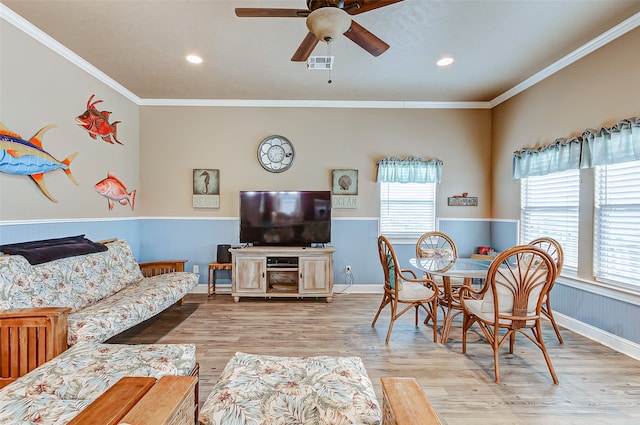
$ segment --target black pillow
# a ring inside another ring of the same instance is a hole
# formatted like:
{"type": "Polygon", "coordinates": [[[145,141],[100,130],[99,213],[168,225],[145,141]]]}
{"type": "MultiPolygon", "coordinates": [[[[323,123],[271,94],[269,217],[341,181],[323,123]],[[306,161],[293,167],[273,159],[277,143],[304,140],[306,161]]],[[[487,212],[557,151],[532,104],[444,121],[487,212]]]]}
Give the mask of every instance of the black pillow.
{"type": "Polygon", "coordinates": [[[108,248],[103,244],[93,242],[85,237],[85,234],[77,236],[9,244],[0,246],[0,251],[6,254],[17,255],[21,255],[27,259],[30,264],[34,265],[68,257],[106,251],[108,248]]]}

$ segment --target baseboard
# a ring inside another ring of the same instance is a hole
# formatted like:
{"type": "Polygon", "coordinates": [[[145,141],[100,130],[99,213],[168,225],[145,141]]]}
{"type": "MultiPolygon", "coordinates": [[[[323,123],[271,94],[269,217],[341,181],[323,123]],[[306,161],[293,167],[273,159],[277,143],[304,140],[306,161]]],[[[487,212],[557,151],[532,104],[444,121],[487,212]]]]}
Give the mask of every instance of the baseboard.
{"type": "Polygon", "coordinates": [[[554,310],[553,314],[557,324],[570,330],[602,344],[616,351],[629,356],[640,361],[640,344],[638,344],[615,335],[593,326],[577,320],[569,316],[563,315],[554,310]]]}

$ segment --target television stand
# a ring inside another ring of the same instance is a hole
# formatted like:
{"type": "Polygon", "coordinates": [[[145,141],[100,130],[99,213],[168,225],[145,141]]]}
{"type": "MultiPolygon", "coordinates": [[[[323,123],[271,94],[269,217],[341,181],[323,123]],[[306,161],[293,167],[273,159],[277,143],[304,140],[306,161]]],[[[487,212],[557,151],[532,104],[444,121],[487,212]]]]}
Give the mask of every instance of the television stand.
{"type": "Polygon", "coordinates": [[[313,248],[308,247],[253,246],[252,247],[234,248],[230,250],[232,258],[232,294],[234,301],[238,302],[241,296],[273,298],[271,297],[325,297],[327,303],[332,301],[333,285],[333,253],[336,249],[332,247],[313,248]]]}

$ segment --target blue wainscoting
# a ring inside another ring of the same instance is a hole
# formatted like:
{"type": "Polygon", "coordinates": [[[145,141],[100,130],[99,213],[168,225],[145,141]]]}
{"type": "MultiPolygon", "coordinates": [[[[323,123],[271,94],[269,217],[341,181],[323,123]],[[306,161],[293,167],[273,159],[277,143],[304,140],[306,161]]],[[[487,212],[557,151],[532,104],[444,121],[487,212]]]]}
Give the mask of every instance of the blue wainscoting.
{"type": "Polygon", "coordinates": [[[355,285],[360,284],[377,284],[382,287],[384,278],[380,264],[377,250],[378,224],[378,219],[333,219],[332,224],[332,244],[336,249],[334,256],[334,283],[337,285],[346,283],[346,276],[344,269],[346,265],[351,265],[355,285]]]}
{"type": "Polygon", "coordinates": [[[559,313],[603,331],[640,345],[640,328],[637,324],[640,317],[640,306],[635,304],[604,296],[567,285],[562,284],[562,282],[556,282],[551,293],[551,302],[553,311],[559,313]]]}
{"type": "MultiPolygon", "coordinates": [[[[145,218],[140,220],[140,234],[142,235],[140,243],[140,261],[149,261],[167,258],[176,259],[189,259],[185,269],[192,271],[194,265],[198,265],[200,270],[200,284],[208,282],[206,274],[208,263],[217,260],[217,246],[221,244],[239,246],[239,220],[234,218],[221,219],[145,218]]],[[[332,244],[336,249],[334,256],[334,284],[345,284],[344,266],[351,265],[355,284],[368,283],[383,283],[377,255],[377,219],[333,219],[332,224],[332,244]]],[[[219,273],[220,283],[226,283],[224,273],[219,273]]]]}
{"type": "MultiPolygon", "coordinates": [[[[199,219],[169,218],[146,218],[140,220],[140,232],[143,236],[140,246],[141,256],[140,261],[151,261],[163,259],[183,259],[188,260],[185,266],[185,270],[192,271],[194,265],[198,265],[200,270],[200,283],[204,285],[207,281],[207,269],[210,262],[217,261],[217,245],[222,244],[238,245],[239,223],[237,219],[199,219]]],[[[220,283],[229,283],[228,279],[224,280],[226,274],[220,273],[220,283]]]]}
{"type": "MultiPolygon", "coordinates": [[[[86,219],[36,222],[0,222],[0,244],[84,234],[92,240],[119,238],[128,240],[138,261],[150,261],[164,259],[187,259],[186,269],[190,272],[195,264],[200,268],[200,283],[205,284],[208,280],[206,274],[208,263],[217,260],[217,244],[239,245],[239,222],[237,218],[134,218],[128,219],[86,219]]],[[[344,268],[350,264],[353,274],[353,284],[381,285],[383,278],[377,251],[378,220],[374,218],[333,218],[332,223],[332,244],[336,250],[334,256],[334,280],[336,285],[348,283],[344,268]]],[[[499,250],[514,245],[517,238],[517,225],[508,221],[439,219],[440,230],[451,235],[456,242],[461,256],[469,256],[479,245],[489,245],[499,250]]],[[[412,243],[405,245],[394,245],[402,266],[409,267],[408,259],[414,256],[415,248],[412,243]]]]}
{"type": "MultiPolygon", "coordinates": [[[[191,271],[194,265],[198,265],[200,270],[200,284],[206,284],[208,263],[217,260],[217,244],[239,245],[239,222],[237,218],[212,218],[202,219],[180,218],[136,218],[134,219],[87,219],[33,222],[0,222],[0,244],[62,237],[83,234],[95,241],[113,238],[125,239],[129,242],[136,257],[140,262],[164,259],[187,259],[186,270],[191,271]]],[[[346,284],[345,265],[351,265],[355,284],[382,284],[382,275],[377,254],[377,219],[333,219],[332,224],[332,244],[336,249],[334,256],[334,280],[336,284],[346,284]]],[[[220,274],[221,283],[227,283],[224,274],[220,274]]]]}
{"type": "Polygon", "coordinates": [[[139,229],[139,219],[93,219],[65,220],[56,220],[40,222],[14,222],[0,221],[0,244],[6,244],[20,242],[64,237],[84,234],[88,238],[94,241],[116,238],[127,239],[135,255],[139,259],[140,234],[139,229]]]}
{"type": "Polygon", "coordinates": [[[517,245],[519,240],[519,222],[515,220],[464,219],[438,219],[438,230],[452,237],[456,244],[459,257],[469,257],[471,254],[476,253],[479,246],[488,246],[500,252],[517,245]]]}

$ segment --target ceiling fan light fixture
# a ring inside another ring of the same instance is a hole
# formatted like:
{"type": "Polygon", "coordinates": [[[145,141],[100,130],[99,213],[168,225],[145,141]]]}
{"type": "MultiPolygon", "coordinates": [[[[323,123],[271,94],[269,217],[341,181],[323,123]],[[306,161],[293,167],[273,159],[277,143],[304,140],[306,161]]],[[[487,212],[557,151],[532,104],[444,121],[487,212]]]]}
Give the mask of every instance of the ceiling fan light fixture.
{"type": "Polygon", "coordinates": [[[351,17],[343,10],[336,7],[322,7],[311,12],[308,16],[306,22],[308,29],[320,40],[328,43],[347,31],[351,26],[351,17]]]}

